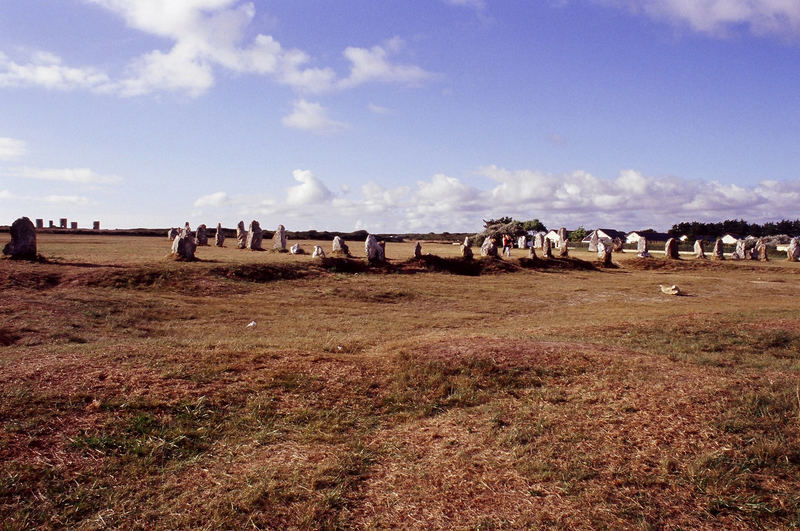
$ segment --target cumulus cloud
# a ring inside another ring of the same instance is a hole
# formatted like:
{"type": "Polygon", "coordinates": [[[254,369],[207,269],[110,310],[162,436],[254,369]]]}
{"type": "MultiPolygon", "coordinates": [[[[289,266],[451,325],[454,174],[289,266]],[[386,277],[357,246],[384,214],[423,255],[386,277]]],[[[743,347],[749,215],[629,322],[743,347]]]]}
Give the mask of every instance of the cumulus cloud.
{"type": "Polygon", "coordinates": [[[92,67],[72,67],[62,64],[61,58],[51,53],[38,51],[34,53],[29,57],[21,62],[13,61],[5,54],[0,51],[0,87],[15,87],[38,86],[49,89],[58,90],[85,89],[102,90],[109,84],[109,77],[104,73],[92,67]]]}
{"type": "Polygon", "coordinates": [[[308,170],[295,169],[292,174],[293,178],[301,184],[293,186],[288,189],[286,201],[288,205],[294,206],[315,205],[327,202],[332,198],[332,194],[328,188],[308,170]]]}
{"type": "Polygon", "coordinates": [[[320,104],[316,102],[310,102],[303,99],[293,102],[293,112],[282,119],[282,123],[287,127],[309,131],[319,134],[328,134],[337,132],[346,128],[347,124],[333,119],[328,115],[328,111],[320,104]]]}
{"type": "Polygon", "coordinates": [[[723,36],[740,27],[746,27],[755,35],[777,35],[796,38],[800,36],[800,3],[793,0],[599,0],[603,3],[624,7],[636,13],[642,13],[652,18],[666,20],[689,27],[695,31],[718,36],[723,36]]]}
{"type": "Polygon", "coordinates": [[[194,207],[198,208],[205,207],[219,207],[229,203],[229,198],[227,193],[221,191],[198,197],[194,203],[194,207]]]}
{"type": "Polygon", "coordinates": [[[27,167],[23,167],[4,172],[2,174],[32,179],[54,181],[83,184],[112,184],[119,183],[122,179],[115,175],[101,175],[88,168],[67,168],[55,169],[27,167]]]}
{"type": "Polygon", "coordinates": [[[397,37],[389,41],[383,46],[374,46],[370,48],[347,47],[343,54],[351,62],[351,68],[349,76],[339,81],[338,86],[342,88],[349,88],[370,82],[399,83],[409,85],[417,85],[432,78],[433,74],[415,65],[399,64],[392,63],[389,59],[390,53],[398,50],[403,46],[403,41],[397,37]]]}
{"type": "Polygon", "coordinates": [[[11,160],[20,157],[25,154],[27,149],[26,144],[24,141],[6,137],[0,137],[0,160],[11,160]]]}
{"type": "Polygon", "coordinates": [[[602,226],[622,230],[636,230],[650,227],[663,230],[680,221],[714,221],[741,217],[756,222],[796,217],[796,206],[800,200],[800,180],[788,181],[766,180],[752,186],[667,177],[654,177],[632,169],[622,171],[610,178],[599,177],[582,170],[559,174],[527,169],[511,170],[496,166],[478,168],[477,175],[488,179],[488,186],[476,186],[456,177],[440,173],[418,181],[412,186],[387,187],[370,180],[356,189],[345,193],[333,193],[323,181],[307,170],[296,170],[291,174],[295,183],[287,187],[285,196],[254,197],[250,195],[231,198],[227,206],[235,207],[241,216],[267,216],[288,226],[334,230],[351,230],[361,228],[372,231],[399,232],[426,231],[478,231],[482,225],[481,220],[492,217],[511,216],[521,220],[537,218],[549,226],[565,226],[569,228],[602,226]]]}

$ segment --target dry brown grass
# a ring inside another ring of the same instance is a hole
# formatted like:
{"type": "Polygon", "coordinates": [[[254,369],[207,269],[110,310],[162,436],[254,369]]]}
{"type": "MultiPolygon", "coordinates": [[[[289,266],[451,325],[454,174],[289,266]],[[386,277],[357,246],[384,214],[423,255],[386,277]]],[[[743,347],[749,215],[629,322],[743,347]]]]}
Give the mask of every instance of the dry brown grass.
{"type": "Polygon", "coordinates": [[[7,527],[408,528],[644,527],[719,528],[788,527],[800,525],[800,336],[798,264],[638,261],[629,253],[615,257],[616,269],[596,269],[589,253],[571,252],[571,259],[530,264],[519,250],[510,260],[460,261],[456,245],[424,245],[433,256],[411,261],[413,244],[387,244],[388,266],[368,269],[353,242],[354,259],[316,260],[303,256],[200,247],[195,264],[167,261],[167,239],[44,235],[39,246],[48,263],[0,262],[0,517],[7,527]],[[687,297],[663,296],[658,284],[678,284],[687,297]]]}

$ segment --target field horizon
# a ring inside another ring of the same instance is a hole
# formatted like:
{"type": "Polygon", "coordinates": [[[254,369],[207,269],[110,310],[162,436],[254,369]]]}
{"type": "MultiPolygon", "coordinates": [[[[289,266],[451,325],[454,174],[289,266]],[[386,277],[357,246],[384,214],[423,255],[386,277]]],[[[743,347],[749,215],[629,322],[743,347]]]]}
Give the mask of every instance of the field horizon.
{"type": "Polygon", "coordinates": [[[800,321],[798,306],[800,264],[785,262],[637,259],[632,251],[613,255],[614,267],[600,268],[593,253],[571,248],[570,258],[530,261],[525,250],[514,249],[509,259],[477,258],[467,267],[456,245],[423,242],[423,259],[413,259],[413,242],[386,243],[387,266],[367,266],[362,242],[349,242],[353,259],[313,259],[309,253],[316,243],[330,250],[330,241],[302,240],[305,256],[224,248],[198,247],[196,262],[175,262],[166,237],[40,234],[40,262],[0,260],[0,463],[0,516],[8,528],[174,527],[283,529],[382,528],[500,529],[534,527],[751,528],[800,526],[800,321]],[[683,296],[664,295],[659,286],[679,285],[683,296]]]}

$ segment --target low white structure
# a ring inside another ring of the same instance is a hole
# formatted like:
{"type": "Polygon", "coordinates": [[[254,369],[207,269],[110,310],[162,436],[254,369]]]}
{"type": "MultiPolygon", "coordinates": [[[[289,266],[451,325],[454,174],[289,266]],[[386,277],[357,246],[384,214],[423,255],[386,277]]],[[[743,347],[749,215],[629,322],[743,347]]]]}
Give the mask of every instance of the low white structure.
{"type": "Polygon", "coordinates": [[[561,243],[561,239],[557,231],[552,229],[545,234],[544,238],[550,241],[552,247],[560,247],[561,243]]]}
{"type": "Polygon", "coordinates": [[[624,240],[626,244],[638,244],[640,237],[646,238],[648,242],[666,242],[670,237],[670,235],[666,233],[657,232],[653,230],[646,230],[628,232],[624,240]]]}
{"type": "Polygon", "coordinates": [[[726,233],[721,239],[723,244],[730,245],[735,245],[740,238],[736,235],[730,233],[726,233]]]}
{"type": "Polygon", "coordinates": [[[597,233],[597,239],[606,243],[610,244],[614,238],[619,238],[624,241],[626,240],[626,233],[612,229],[603,229],[599,228],[595,230],[590,232],[581,242],[589,244],[595,232],[597,233]]]}

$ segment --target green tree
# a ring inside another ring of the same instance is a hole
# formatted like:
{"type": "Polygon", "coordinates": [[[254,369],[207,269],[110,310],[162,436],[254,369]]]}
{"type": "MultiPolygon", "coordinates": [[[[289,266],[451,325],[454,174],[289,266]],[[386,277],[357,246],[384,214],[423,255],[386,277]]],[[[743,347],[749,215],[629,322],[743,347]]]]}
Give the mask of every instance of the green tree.
{"type": "Polygon", "coordinates": [[[532,219],[534,220],[529,220],[522,223],[523,228],[526,232],[531,231],[537,232],[542,231],[547,231],[547,227],[537,219],[532,219]]]}
{"type": "Polygon", "coordinates": [[[584,227],[580,226],[577,230],[571,231],[568,235],[568,239],[573,242],[580,242],[586,237],[588,233],[584,227]]]}

